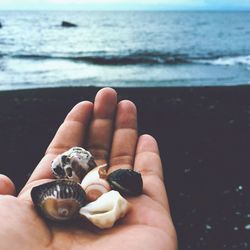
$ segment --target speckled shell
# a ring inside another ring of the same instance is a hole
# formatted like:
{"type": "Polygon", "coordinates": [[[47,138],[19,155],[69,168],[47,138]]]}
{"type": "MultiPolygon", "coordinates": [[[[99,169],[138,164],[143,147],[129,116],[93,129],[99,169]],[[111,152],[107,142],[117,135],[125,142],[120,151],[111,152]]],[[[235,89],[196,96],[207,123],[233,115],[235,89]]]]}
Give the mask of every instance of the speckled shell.
{"type": "Polygon", "coordinates": [[[51,168],[53,173],[56,178],[61,179],[67,179],[75,181],[80,183],[87,172],[88,172],[95,167],[96,167],[96,164],[90,152],[80,147],[73,147],[67,151],[57,156],[53,161],[51,165],[51,168]]]}
{"type": "Polygon", "coordinates": [[[31,196],[34,204],[39,213],[44,217],[56,221],[65,221],[73,219],[78,216],[80,208],[86,204],[86,197],[84,191],[79,184],[73,181],[67,180],[58,180],[47,183],[34,187],[31,191],[31,196]]]}
{"type": "Polygon", "coordinates": [[[142,194],[143,184],[141,174],[133,170],[129,169],[118,169],[107,176],[107,180],[109,183],[112,189],[118,191],[122,194],[124,195],[135,196],[142,194]]]}

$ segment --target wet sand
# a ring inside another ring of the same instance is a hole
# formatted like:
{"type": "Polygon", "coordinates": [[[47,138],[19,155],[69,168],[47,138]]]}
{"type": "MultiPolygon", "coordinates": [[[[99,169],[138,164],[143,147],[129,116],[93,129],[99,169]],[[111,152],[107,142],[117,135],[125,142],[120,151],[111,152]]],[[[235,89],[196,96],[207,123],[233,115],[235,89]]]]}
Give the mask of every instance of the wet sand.
{"type": "MultiPolygon", "coordinates": [[[[246,86],[236,87],[179,88],[135,88],[121,89],[117,88],[119,99],[129,99],[135,102],[138,108],[140,133],[148,133],[153,135],[159,142],[161,154],[164,165],[165,179],[174,220],[178,234],[180,249],[213,249],[246,249],[250,247],[249,237],[250,229],[250,98],[250,87],[246,86]]],[[[26,180],[44,153],[57,128],[73,105],[82,100],[93,100],[98,88],[68,88],[10,91],[0,92],[0,138],[1,160],[0,172],[6,174],[14,180],[18,189],[26,180]]]]}

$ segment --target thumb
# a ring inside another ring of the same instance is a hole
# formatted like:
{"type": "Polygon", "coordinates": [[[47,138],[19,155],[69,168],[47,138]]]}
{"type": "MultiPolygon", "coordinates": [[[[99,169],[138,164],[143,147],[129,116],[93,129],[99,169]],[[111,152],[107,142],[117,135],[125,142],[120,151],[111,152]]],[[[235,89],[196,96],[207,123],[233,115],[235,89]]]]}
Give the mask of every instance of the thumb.
{"type": "Polygon", "coordinates": [[[15,195],[15,186],[14,184],[7,176],[0,174],[0,195],[15,195]]]}

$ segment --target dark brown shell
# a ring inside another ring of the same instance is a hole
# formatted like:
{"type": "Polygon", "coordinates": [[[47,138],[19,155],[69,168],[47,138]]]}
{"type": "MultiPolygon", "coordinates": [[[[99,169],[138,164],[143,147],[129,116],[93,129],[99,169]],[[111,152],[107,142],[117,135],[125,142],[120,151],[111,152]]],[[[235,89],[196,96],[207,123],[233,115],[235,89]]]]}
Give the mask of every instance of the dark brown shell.
{"type": "Polygon", "coordinates": [[[107,176],[107,180],[109,183],[112,189],[118,191],[122,194],[124,195],[135,196],[142,194],[143,184],[141,174],[133,170],[129,169],[118,169],[107,176]]]}
{"type": "Polygon", "coordinates": [[[56,180],[51,182],[47,183],[34,187],[31,191],[31,196],[34,204],[39,213],[46,218],[56,221],[64,221],[74,219],[79,213],[80,208],[86,204],[86,197],[84,191],[79,184],[73,181],[67,180],[56,180]]]}

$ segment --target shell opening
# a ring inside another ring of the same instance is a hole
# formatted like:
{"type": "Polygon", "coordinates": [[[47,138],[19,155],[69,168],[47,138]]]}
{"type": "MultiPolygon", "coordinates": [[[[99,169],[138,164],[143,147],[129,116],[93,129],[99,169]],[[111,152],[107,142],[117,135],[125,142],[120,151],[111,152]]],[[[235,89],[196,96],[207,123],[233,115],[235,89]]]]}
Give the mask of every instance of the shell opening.
{"type": "Polygon", "coordinates": [[[99,197],[97,200],[90,203],[80,209],[80,214],[85,217],[95,225],[100,228],[108,228],[112,227],[117,220],[125,216],[129,209],[129,203],[118,193],[120,192],[115,191],[111,191],[106,193],[99,197]]]}
{"type": "Polygon", "coordinates": [[[106,173],[107,164],[103,165],[101,165],[95,168],[88,173],[84,178],[81,183],[82,188],[85,190],[88,201],[93,201],[95,200],[103,194],[111,190],[110,184],[105,180],[107,179],[100,178],[107,174],[106,173]]]}
{"type": "Polygon", "coordinates": [[[58,208],[58,214],[64,217],[68,216],[69,214],[69,210],[68,209],[63,207],[64,208],[58,208]]]}

